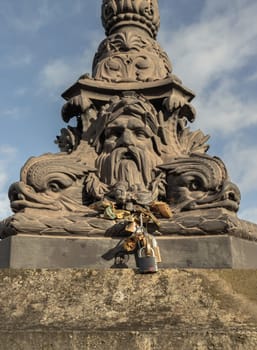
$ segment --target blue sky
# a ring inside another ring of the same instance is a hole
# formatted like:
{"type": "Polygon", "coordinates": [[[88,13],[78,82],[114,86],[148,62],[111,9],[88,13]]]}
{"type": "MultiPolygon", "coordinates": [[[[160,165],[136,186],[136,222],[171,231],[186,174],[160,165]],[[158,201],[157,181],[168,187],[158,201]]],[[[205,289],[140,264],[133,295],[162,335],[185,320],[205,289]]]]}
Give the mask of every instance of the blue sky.
{"type": "MultiPolygon", "coordinates": [[[[257,0],[159,0],[161,16],[161,28],[157,38],[173,62],[173,72],[181,78],[184,84],[197,94],[193,103],[197,110],[197,121],[192,125],[193,129],[201,128],[204,132],[211,135],[209,154],[221,157],[226,164],[231,178],[241,188],[242,200],[239,216],[246,219],[257,222],[257,60],[257,0]]],[[[100,16],[101,0],[0,0],[0,114],[1,128],[0,151],[0,219],[10,215],[7,193],[10,183],[19,180],[20,169],[28,158],[48,152],[58,152],[57,148],[53,141],[61,128],[65,126],[61,119],[60,110],[64,102],[60,96],[65,89],[74,83],[82,73],[91,72],[91,63],[98,45],[104,37],[104,31],[101,25],[100,16]]]]}

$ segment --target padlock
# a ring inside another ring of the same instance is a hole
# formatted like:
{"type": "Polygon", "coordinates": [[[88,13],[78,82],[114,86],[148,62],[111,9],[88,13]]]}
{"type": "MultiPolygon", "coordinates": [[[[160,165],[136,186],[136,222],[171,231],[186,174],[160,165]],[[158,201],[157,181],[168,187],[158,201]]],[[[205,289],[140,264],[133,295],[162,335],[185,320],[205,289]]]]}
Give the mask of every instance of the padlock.
{"type": "Polygon", "coordinates": [[[141,248],[135,253],[136,264],[139,270],[139,272],[143,274],[148,273],[154,273],[158,271],[158,268],[155,255],[154,253],[154,249],[153,248],[148,246],[147,248],[146,246],[141,248]]]}
{"type": "Polygon", "coordinates": [[[156,258],[156,262],[158,263],[162,262],[160,251],[160,249],[158,245],[157,241],[155,237],[151,235],[151,245],[154,251],[154,253],[156,258]]]}
{"type": "Polygon", "coordinates": [[[133,222],[128,223],[125,228],[125,231],[128,232],[133,233],[135,232],[137,227],[136,228],[136,224],[135,221],[131,221],[133,222]]]}
{"type": "Polygon", "coordinates": [[[138,239],[136,235],[133,235],[131,236],[124,241],[123,246],[124,250],[129,253],[134,252],[137,247],[137,245],[138,239]]]}
{"type": "Polygon", "coordinates": [[[127,269],[128,267],[127,263],[129,259],[129,256],[127,255],[122,254],[118,254],[115,256],[115,260],[114,263],[111,267],[111,268],[116,269],[125,269],[123,268],[127,269]]]}

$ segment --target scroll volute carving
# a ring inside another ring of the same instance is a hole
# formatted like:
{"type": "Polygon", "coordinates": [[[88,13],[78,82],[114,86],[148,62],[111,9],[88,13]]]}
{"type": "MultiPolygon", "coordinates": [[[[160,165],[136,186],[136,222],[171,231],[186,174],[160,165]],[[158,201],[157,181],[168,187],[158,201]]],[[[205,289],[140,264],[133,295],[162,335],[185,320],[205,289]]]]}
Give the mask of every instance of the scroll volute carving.
{"type": "Polygon", "coordinates": [[[222,207],[235,212],[239,209],[240,199],[241,199],[240,192],[237,186],[230,181],[224,164],[219,158],[210,156],[205,154],[192,154],[188,157],[175,158],[168,164],[161,166],[161,168],[167,172],[167,201],[173,208],[174,212],[184,211],[185,210],[206,209],[222,207]]]}

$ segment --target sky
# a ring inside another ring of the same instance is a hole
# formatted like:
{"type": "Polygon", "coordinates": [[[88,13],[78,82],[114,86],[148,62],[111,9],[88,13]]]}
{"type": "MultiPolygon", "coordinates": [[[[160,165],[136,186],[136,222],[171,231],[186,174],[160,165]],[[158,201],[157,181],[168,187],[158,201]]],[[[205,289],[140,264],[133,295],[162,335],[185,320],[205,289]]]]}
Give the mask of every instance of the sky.
{"type": "MultiPolygon", "coordinates": [[[[59,152],[54,140],[65,125],[61,118],[61,108],[64,102],[60,95],[84,73],[91,73],[91,64],[98,45],[105,37],[100,18],[101,0],[0,0],[0,115],[1,127],[0,150],[0,220],[11,214],[8,197],[8,187],[14,182],[19,180],[20,169],[29,157],[49,152],[59,152]]],[[[197,120],[192,126],[192,130],[200,128],[204,133],[211,135],[209,154],[220,157],[226,164],[230,177],[240,188],[242,197],[239,217],[257,223],[257,44],[257,0],[159,0],[161,19],[161,26],[157,40],[168,54],[173,65],[173,73],[181,78],[184,85],[193,90],[196,94],[193,104],[197,111],[197,120]]]]}

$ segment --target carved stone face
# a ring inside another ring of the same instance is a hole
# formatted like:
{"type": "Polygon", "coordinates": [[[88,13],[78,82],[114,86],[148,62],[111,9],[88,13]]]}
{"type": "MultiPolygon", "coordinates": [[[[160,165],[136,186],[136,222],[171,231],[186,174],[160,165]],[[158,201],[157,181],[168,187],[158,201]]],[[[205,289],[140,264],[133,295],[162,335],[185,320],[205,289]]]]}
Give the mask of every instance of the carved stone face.
{"type": "Polygon", "coordinates": [[[123,147],[133,146],[143,150],[146,148],[152,148],[152,143],[151,139],[152,133],[149,127],[142,122],[141,119],[125,115],[121,115],[120,117],[109,124],[105,131],[104,151],[108,153],[109,152],[116,148],[123,147]]]}
{"type": "Polygon", "coordinates": [[[121,115],[109,123],[106,128],[104,134],[103,150],[97,160],[97,167],[99,170],[99,176],[102,181],[107,184],[113,186],[119,183],[125,184],[128,190],[134,191],[139,190],[147,190],[154,178],[153,170],[157,165],[161,163],[161,159],[156,153],[153,147],[153,133],[149,126],[142,121],[141,117],[137,117],[128,115],[121,115]]]}

